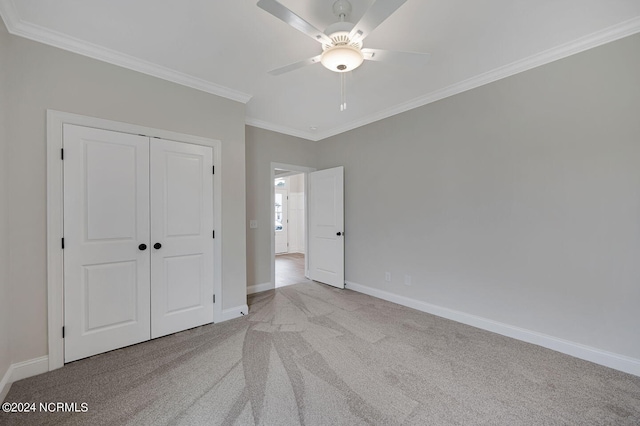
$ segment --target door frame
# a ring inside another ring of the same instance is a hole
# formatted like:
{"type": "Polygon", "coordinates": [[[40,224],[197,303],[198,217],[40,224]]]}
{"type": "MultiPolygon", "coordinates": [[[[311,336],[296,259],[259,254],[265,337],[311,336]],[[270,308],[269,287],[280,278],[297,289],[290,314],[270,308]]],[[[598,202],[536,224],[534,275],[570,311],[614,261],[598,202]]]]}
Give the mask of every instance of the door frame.
{"type": "Polygon", "coordinates": [[[61,152],[63,145],[63,124],[72,124],[81,126],[146,136],[152,138],[160,138],[180,142],[211,147],[213,151],[215,170],[213,187],[214,193],[214,226],[217,234],[214,240],[214,292],[218,296],[214,308],[214,322],[220,322],[222,318],[222,294],[221,251],[222,247],[221,192],[221,141],[207,138],[131,124],[47,109],[47,127],[46,134],[47,156],[47,295],[48,321],[48,366],[50,371],[64,366],[64,340],[62,336],[62,328],[64,324],[64,284],[63,251],[61,245],[63,234],[63,211],[64,207],[63,192],[63,170],[61,158],[61,152]]]}
{"type": "Polygon", "coordinates": [[[308,227],[308,173],[316,171],[316,168],[274,162],[270,162],[270,223],[269,227],[270,233],[270,240],[271,260],[270,264],[271,272],[271,288],[275,288],[276,283],[275,274],[275,233],[273,229],[275,221],[275,211],[274,207],[275,201],[275,188],[274,183],[276,169],[287,170],[293,172],[292,174],[304,173],[305,177],[305,190],[304,194],[305,216],[305,277],[308,277],[308,227]]]}

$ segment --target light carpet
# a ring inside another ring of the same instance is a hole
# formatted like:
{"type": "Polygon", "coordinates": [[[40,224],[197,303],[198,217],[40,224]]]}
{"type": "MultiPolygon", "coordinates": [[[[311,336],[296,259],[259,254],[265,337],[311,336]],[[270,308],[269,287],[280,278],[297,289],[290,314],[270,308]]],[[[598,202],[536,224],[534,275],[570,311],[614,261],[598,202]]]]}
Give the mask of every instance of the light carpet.
{"type": "Polygon", "coordinates": [[[312,281],[249,296],[250,315],[223,323],[205,326],[68,364],[64,368],[14,383],[5,401],[14,402],[87,402],[89,410],[85,413],[0,413],[0,424],[113,425],[400,425],[640,425],[640,378],[565,355],[351,291],[335,289],[312,281]]]}

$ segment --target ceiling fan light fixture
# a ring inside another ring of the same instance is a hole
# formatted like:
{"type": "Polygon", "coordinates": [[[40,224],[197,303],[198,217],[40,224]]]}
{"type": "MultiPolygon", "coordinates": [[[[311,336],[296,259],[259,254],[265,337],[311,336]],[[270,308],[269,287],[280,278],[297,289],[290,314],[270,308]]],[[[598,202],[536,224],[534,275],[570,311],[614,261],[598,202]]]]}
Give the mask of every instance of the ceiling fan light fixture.
{"type": "Polygon", "coordinates": [[[339,45],[327,49],[322,53],[321,62],[326,68],[332,71],[341,73],[351,71],[359,67],[364,62],[364,56],[360,49],[347,45],[339,45]]]}

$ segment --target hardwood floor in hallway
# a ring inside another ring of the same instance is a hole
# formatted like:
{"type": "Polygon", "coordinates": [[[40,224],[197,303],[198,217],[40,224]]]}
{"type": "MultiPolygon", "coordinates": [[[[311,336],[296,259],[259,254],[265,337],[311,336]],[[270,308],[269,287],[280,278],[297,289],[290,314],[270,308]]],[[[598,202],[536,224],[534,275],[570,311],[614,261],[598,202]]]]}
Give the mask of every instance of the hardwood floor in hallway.
{"type": "Polygon", "coordinates": [[[305,270],[305,255],[301,253],[289,253],[287,254],[276,255],[275,268],[276,288],[308,281],[304,274],[305,270]]]}

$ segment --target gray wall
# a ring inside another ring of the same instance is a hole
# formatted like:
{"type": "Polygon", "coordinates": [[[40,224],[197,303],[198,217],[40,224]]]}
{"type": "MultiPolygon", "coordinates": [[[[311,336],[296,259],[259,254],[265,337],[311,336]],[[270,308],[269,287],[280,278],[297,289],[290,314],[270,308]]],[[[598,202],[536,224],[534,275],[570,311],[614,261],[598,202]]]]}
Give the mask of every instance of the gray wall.
{"type": "Polygon", "coordinates": [[[270,192],[274,184],[270,180],[270,163],[275,162],[315,168],[315,154],[318,143],[258,128],[246,126],[246,150],[247,214],[246,218],[247,234],[247,285],[249,286],[271,282],[271,235],[273,228],[271,221],[271,211],[270,192]],[[252,219],[258,219],[258,229],[248,229],[248,221],[252,219]]]}
{"type": "Polygon", "coordinates": [[[8,228],[8,211],[9,203],[7,190],[8,186],[8,175],[7,171],[9,164],[7,153],[6,115],[7,105],[5,100],[6,96],[7,69],[4,58],[7,56],[9,35],[0,19],[0,381],[4,376],[11,364],[10,345],[9,314],[10,305],[9,292],[9,251],[8,228]]]}
{"type": "Polygon", "coordinates": [[[346,278],[350,281],[411,298],[640,359],[640,309],[640,41],[639,34],[352,131],[318,143],[320,168],[345,165],[346,233],[346,278]],[[404,274],[412,275],[413,286],[404,286],[404,274]],[[392,284],[384,283],[384,271],[392,272],[392,284]]]}
{"type": "Polygon", "coordinates": [[[8,111],[8,125],[11,186],[9,190],[9,238],[11,249],[11,304],[12,362],[19,362],[47,354],[46,253],[46,151],[45,116],[47,108],[222,140],[222,186],[223,206],[222,217],[223,309],[240,306],[246,303],[245,163],[244,124],[244,104],[235,102],[17,37],[9,36],[9,52],[2,56],[3,68],[9,70],[9,90],[2,102],[11,107],[8,111]]]}

